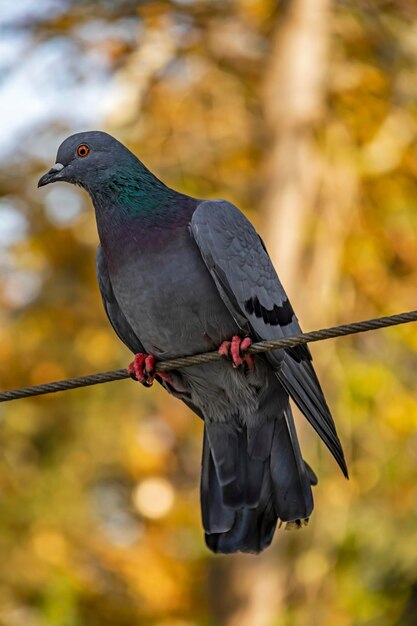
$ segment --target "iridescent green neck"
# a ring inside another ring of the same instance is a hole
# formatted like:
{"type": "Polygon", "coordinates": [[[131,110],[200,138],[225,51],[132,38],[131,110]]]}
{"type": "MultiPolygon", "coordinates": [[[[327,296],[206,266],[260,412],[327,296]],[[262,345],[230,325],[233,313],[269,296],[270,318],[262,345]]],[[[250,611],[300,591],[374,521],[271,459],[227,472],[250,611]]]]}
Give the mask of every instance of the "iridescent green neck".
{"type": "Polygon", "coordinates": [[[165,185],[155,176],[136,158],[134,162],[117,164],[97,177],[97,184],[88,188],[97,212],[98,219],[102,218],[106,221],[113,222],[123,221],[127,218],[131,220],[140,219],[146,221],[155,220],[159,217],[165,216],[175,210],[175,197],[179,194],[165,185]]]}
{"type": "Polygon", "coordinates": [[[124,159],[94,176],[93,183],[85,186],[93,201],[100,240],[108,258],[124,257],[132,247],[144,249],[157,245],[163,247],[168,240],[172,239],[173,233],[188,225],[198,200],[170,189],[157,178],[134,156],[130,155],[134,158],[124,159]]]}

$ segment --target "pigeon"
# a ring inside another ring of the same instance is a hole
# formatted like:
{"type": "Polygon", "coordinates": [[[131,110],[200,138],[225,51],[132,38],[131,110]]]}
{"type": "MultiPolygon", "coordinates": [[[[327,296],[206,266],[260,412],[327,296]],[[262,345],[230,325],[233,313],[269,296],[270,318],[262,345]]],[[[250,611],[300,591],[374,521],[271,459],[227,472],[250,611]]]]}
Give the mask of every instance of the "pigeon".
{"type": "Polygon", "coordinates": [[[302,333],[298,321],[261,238],[243,213],[230,202],[223,200],[201,200],[176,191],[165,185],[125,146],[104,131],[89,131],[71,135],[59,147],[55,165],[39,180],[38,187],[61,181],[82,186],[92,198],[100,243],[97,252],[97,276],[105,311],[114,330],[120,339],[135,355],[129,369],[133,378],[147,386],[156,381],[195,412],[204,422],[201,482],[201,509],[206,545],[215,553],[259,553],[271,543],[278,522],[294,529],[308,523],[313,510],[312,486],[317,484],[316,474],[302,457],[289,400],[293,400],[331,452],[347,479],[348,473],[343,451],[332,417],[313,367],[311,353],[306,345],[276,350],[261,355],[251,356],[247,351],[253,341],[278,339],[302,333]],[[156,369],[156,360],[196,354],[216,349],[225,357],[214,363],[196,365],[160,374],[156,369]]]}

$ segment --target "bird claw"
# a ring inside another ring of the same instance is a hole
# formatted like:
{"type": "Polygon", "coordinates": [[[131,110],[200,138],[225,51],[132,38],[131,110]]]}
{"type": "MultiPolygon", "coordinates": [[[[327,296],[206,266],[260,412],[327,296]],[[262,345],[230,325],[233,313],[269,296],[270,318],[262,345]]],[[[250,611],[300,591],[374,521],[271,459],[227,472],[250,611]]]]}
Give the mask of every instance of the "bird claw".
{"type": "Polygon", "coordinates": [[[254,360],[252,356],[246,353],[247,351],[252,344],[252,340],[248,337],[242,338],[238,336],[234,336],[231,341],[223,341],[218,350],[219,354],[228,358],[231,358],[234,369],[245,365],[250,369],[254,369],[254,360]]]}
{"type": "MultiPolygon", "coordinates": [[[[171,376],[166,372],[156,372],[156,358],[152,355],[144,353],[137,353],[135,356],[133,361],[129,364],[128,371],[132,379],[142,384],[146,387],[151,387],[156,377],[157,378],[167,382],[176,389],[176,386],[171,376]]],[[[178,391],[184,391],[182,388],[178,391]]]]}
{"type": "Polygon", "coordinates": [[[139,353],[135,355],[133,362],[128,365],[128,371],[131,377],[142,384],[146,387],[152,387],[155,377],[155,366],[156,360],[153,355],[143,353],[139,353]]]}
{"type": "Polygon", "coordinates": [[[309,522],[309,518],[304,518],[302,519],[297,519],[293,521],[289,522],[286,523],[285,529],[286,531],[297,530],[307,526],[309,522]]]}

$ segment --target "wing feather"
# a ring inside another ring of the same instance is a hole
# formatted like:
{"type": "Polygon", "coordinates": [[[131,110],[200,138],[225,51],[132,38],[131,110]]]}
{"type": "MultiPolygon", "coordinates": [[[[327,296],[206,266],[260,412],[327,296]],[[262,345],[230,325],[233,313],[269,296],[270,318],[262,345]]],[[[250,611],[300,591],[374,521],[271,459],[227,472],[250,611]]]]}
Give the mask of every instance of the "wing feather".
{"type": "MultiPolygon", "coordinates": [[[[302,332],[289,300],[273,266],[263,243],[253,226],[235,206],[228,202],[220,200],[200,202],[192,217],[190,230],[200,250],[203,259],[213,279],[224,302],[242,330],[250,333],[258,340],[270,340],[298,334],[302,332]]],[[[266,357],[275,370],[277,377],[334,456],[346,477],[347,469],[341,444],[337,435],[335,425],[311,362],[312,358],[307,345],[285,350],[278,350],[267,353],[266,357]]]]}

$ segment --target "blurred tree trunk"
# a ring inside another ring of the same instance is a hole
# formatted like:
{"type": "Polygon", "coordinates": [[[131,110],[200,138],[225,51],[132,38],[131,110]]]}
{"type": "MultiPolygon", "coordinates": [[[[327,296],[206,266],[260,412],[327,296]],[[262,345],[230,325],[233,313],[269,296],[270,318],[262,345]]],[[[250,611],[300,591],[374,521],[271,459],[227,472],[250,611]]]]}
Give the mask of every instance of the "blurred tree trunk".
{"type": "Polygon", "coordinates": [[[272,143],[267,164],[267,182],[264,205],[266,241],[273,261],[285,286],[295,285],[299,280],[303,267],[304,235],[309,216],[315,206],[320,184],[320,159],[314,141],[313,134],[323,115],[324,86],[327,63],[327,52],[329,0],[289,0],[277,27],[265,83],[264,98],[266,118],[272,143]]]}
{"type": "Polygon", "coordinates": [[[357,185],[356,174],[339,158],[338,146],[350,140],[344,135],[340,141],[341,129],[324,118],[328,68],[328,42],[332,16],[329,0],[288,0],[277,27],[264,88],[264,103],[269,136],[272,141],[266,165],[266,190],[263,203],[265,240],[270,254],[296,311],[300,311],[301,322],[310,328],[327,323],[334,319],[338,302],[332,295],[336,289],[338,263],[352,211],[357,185]],[[320,130],[324,146],[320,149],[316,136],[316,130],[320,130]],[[308,290],[296,288],[308,284],[308,290]]]}
{"type": "MultiPolygon", "coordinates": [[[[285,284],[293,285],[301,279],[303,251],[303,233],[318,193],[320,177],[320,166],[312,136],[323,111],[324,79],[327,62],[327,48],[329,0],[287,0],[280,12],[265,76],[264,103],[267,125],[267,136],[271,137],[266,175],[266,190],[263,205],[266,240],[270,254],[285,284]]],[[[215,623],[230,626],[269,626],[274,622],[285,599],[288,561],[277,557],[282,548],[278,537],[275,548],[258,557],[238,556],[214,562],[211,586],[215,623]]]]}

